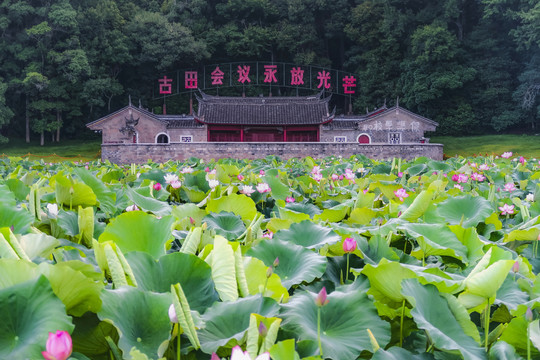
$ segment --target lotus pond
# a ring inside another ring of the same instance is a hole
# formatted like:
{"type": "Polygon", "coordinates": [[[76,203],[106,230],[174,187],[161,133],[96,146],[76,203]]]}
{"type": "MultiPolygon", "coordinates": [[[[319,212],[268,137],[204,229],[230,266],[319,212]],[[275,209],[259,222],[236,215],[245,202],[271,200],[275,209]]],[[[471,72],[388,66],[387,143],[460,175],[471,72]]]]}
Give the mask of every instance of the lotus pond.
{"type": "Polygon", "coordinates": [[[273,157],[254,161],[224,160],[206,163],[194,158],[184,162],[122,166],[100,162],[51,164],[12,158],[0,159],[0,359],[41,359],[50,333],[71,335],[72,345],[71,359],[228,359],[237,345],[247,352],[234,358],[253,359],[268,352],[273,360],[318,359],[539,359],[540,355],[540,266],[538,245],[540,232],[540,167],[539,160],[516,158],[506,153],[501,157],[452,158],[443,162],[421,158],[411,162],[370,160],[365,157],[281,160],[273,157]]]}

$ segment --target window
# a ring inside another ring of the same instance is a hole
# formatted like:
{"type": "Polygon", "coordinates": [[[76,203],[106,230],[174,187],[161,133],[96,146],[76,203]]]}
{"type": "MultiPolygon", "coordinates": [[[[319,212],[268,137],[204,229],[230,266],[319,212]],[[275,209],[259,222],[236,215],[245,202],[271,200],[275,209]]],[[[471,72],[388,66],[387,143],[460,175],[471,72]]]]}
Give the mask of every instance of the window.
{"type": "Polygon", "coordinates": [[[357,142],[361,144],[369,144],[371,143],[371,139],[369,135],[365,134],[360,134],[357,138],[357,142]]]}
{"type": "Polygon", "coordinates": [[[401,142],[401,133],[397,133],[393,132],[388,134],[388,142],[391,144],[400,144],[401,142]]]}
{"type": "Polygon", "coordinates": [[[193,141],[193,136],[191,135],[181,135],[180,138],[180,142],[183,143],[192,143],[193,141]]]}
{"type": "Polygon", "coordinates": [[[342,143],[346,143],[347,141],[347,137],[345,136],[334,136],[334,142],[342,143]]]}
{"type": "Polygon", "coordinates": [[[158,136],[156,138],[156,143],[164,144],[169,143],[169,138],[167,134],[158,134],[158,136]]]}

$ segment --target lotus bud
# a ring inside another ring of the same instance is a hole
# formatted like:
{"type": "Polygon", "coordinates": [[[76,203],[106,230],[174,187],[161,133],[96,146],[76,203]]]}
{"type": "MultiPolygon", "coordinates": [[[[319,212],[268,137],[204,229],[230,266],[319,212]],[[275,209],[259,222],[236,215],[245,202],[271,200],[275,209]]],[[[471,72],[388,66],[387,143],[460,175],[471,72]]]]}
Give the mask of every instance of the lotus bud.
{"type": "Polygon", "coordinates": [[[215,353],[212,353],[210,360],[220,360],[219,356],[214,352],[215,353]]]}
{"type": "Polygon", "coordinates": [[[259,174],[262,176],[265,175],[265,171],[264,170],[260,170],[259,174]]]}
{"type": "Polygon", "coordinates": [[[329,302],[327,299],[327,292],[325,287],[324,286],[318,294],[315,300],[315,304],[319,307],[321,307],[325,305],[329,302]]]}
{"type": "Polygon", "coordinates": [[[269,278],[272,276],[273,272],[273,267],[268,267],[266,274],[266,277],[269,278]]]}
{"type": "Polygon", "coordinates": [[[159,191],[163,188],[162,187],[161,183],[158,182],[154,184],[153,187],[154,190],[159,191]]]}
{"type": "Polygon", "coordinates": [[[346,238],[343,243],[343,249],[345,253],[351,253],[355,251],[357,247],[357,242],[352,238],[346,238]]]}
{"type": "Polygon", "coordinates": [[[259,333],[262,337],[266,337],[268,330],[266,326],[265,326],[263,322],[261,322],[258,329],[259,333]]]}
{"type": "Polygon", "coordinates": [[[519,272],[520,265],[518,261],[516,260],[514,264],[513,263],[512,271],[515,273],[519,272]]]}
{"type": "Polygon", "coordinates": [[[273,266],[274,268],[278,266],[279,264],[279,259],[277,256],[273,263],[273,266]]]}
{"type": "Polygon", "coordinates": [[[525,314],[525,317],[528,322],[532,322],[533,320],[533,313],[531,308],[529,307],[528,307],[525,314]]]}
{"type": "Polygon", "coordinates": [[[48,360],[65,360],[69,358],[72,352],[72,339],[67,331],[61,331],[59,330],[54,333],[49,332],[48,339],[46,343],[46,351],[42,352],[43,357],[48,360]]]}
{"type": "Polygon", "coordinates": [[[193,225],[195,224],[195,220],[191,217],[189,217],[190,221],[190,224],[193,225]]]}
{"type": "Polygon", "coordinates": [[[168,313],[170,320],[173,323],[178,323],[178,320],[174,306],[174,304],[171,304],[169,308],[168,313]]]}
{"type": "Polygon", "coordinates": [[[237,174],[237,178],[239,181],[243,181],[244,180],[244,176],[240,174],[238,176],[237,174]]]}

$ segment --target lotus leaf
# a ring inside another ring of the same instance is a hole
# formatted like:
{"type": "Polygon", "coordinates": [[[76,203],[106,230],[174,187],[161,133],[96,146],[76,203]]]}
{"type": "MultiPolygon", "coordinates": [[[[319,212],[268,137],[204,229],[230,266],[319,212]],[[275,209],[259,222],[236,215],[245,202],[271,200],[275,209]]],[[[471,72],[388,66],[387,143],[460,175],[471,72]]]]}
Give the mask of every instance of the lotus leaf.
{"type": "Polygon", "coordinates": [[[313,223],[307,220],[296,224],[292,224],[288,230],[282,230],[275,234],[274,238],[279,240],[292,242],[292,243],[303,246],[309,249],[318,249],[327,244],[330,245],[341,241],[341,237],[330,229],[313,223]]]}

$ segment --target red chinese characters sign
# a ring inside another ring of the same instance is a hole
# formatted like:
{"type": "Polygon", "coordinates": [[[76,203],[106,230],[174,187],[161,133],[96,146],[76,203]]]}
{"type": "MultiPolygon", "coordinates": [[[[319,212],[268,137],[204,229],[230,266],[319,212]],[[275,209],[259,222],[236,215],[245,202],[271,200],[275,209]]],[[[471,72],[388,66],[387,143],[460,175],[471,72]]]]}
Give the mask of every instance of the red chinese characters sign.
{"type": "MultiPolygon", "coordinates": [[[[231,86],[240,85],[270,85],[287,86],[299,88],[309,88],[315,90],[320,90],[347,95],[356,94],[357,79],[354,75],[340,71],[308,66],[303,67],[285,63],[262,64],[253,62],[247,64],[237,63],[223,64],[206,67],[201,71],[188,70],[178,73],[176,79],[181,82],[183,73],[183,89],[191,91],[199,88],[203,90],[225,85],[231,86]]],[[[158,80],[159,94],[164,95],[172,94],[174,80],[165,76],[158,80]]],[[[178,84],[174,87],[178,89],[178,84]]]]}

